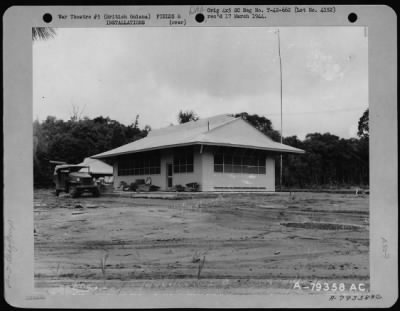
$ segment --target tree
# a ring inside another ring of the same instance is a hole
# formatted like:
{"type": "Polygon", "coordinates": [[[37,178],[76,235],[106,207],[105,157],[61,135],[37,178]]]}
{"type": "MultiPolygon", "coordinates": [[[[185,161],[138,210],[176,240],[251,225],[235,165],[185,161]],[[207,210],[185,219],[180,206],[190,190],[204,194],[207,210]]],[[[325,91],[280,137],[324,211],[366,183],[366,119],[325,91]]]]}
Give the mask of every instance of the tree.
{"type": "Polygon", "coordinates": [[[137,114],[135,120],[135,121],[132,125],[133,128],[138,128],[139,126],[139,114],[137,114]]]}
{"type": "Polygon", "coordinates": [[[191,121],[195,121],[199,120],[199,118],[197,114],[194,111],[190,110],[184,111],[180,110],[178,114],[178,122],[181,124],[186,123],[191,121]]]}
{"type": "Polygon", "coordinates": [[[361,138],[369,138],[369,109],[367,109],[360,118],[358,124],[358,131],[357,135],[361,138]]]}
{"type": "Polygon", "coordinates": [[[70,120],[74,122],[79,121],[81,119],[83,111],[84,111],[86,105],[81,109],[78,105],[72,104],[72,110],[70,120]]]}
{"type": "Polygon", "coordinates": [[[250,115],[246,112],[242,112],[234,115],[235,118],[241,117],[243,119],[247,121],[256,128],[269,137],[273,140],[279,142],[280,140],[280,133],[277,131],[273,129],[271,121],[265,117],[257,115],[257,114],[250,115]]]}
{"type": "Polygon", "coordinates": [[[303,141],[294,136],[285,138],[283,142],[291,146],[305,150],[305,154],[297,155],[284,154],[283,158],[284,178],[284,186],[289,187],[311,188],[326,187],[346,187],[352,185],[369,185],[368,149],[364,139],[357,139],[355,138],[345,139],[329,133],[309,133],[303,141]]]}
{"type": "Polygon", "coordinates": [[[56,31],[54,28],[46,27],[33,27],[32,30],[32,39],[33,41],[42,40],[46,40],[52,38],[56,35],[56,31]]]}
{"type": "Polygon", "coordinates": [[[63,161],[72,164],[80,163],[85,158],[109,150],[145,137],[150,130],[149,126],[142,130],[134,123],[128,126],[122,124],[107,117],[100,116],[93,119],[86,117],[82,118],[73,118],[67,121],[62,120],[49,116],[42,122],[35,120],[33,124],[34,143],[33,147],[34,181],[35,186],[50,186],[52,182],[52,167],[49,162],[50,160],[63,161]]]}

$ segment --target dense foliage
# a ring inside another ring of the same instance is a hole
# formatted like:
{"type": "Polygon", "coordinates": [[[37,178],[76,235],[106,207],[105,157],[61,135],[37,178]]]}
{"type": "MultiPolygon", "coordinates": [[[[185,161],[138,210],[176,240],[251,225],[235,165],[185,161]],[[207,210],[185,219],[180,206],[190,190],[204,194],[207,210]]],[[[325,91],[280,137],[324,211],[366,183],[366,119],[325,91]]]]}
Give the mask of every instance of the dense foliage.
{"type": "MultiPolygon", "coordinates": [[[[352,185],[365,186],[369,185],[369,172],[368,139],[360,138],[343,139],[329,133],[313,133],[306,136],[305,140],[301,141],[295,136],[288,137],[284,138],[283,143],[304,150],[306,154],[283,155],[283,187],[289,187],[309,188],[318,187],[343,187],[352,185]]],[[[277,165],[276,174],[276,182],[278,187],[279,181],[279,170],[280,162],[276,161],[277,165]]]]}
{"type": "MultiPolygon", "coordinates": [[[[283,174],[282,187],[289,187],[307,188],[322,187],[343,187],[352,185],[365,186],[369,185],[369,145],[368,108],[359,120],[358,127],[358,138],[343,139],[329,133],[311,133],[307,135],[303,141],[294,136],[283,138],[283,143],[300,149],[304,150],[306,154],[283,154],[283,174]]],[[[241,117],[275,141],[280,142],[280,133],[273,129],[271,121],[264,117],[256,115],[250,115],[245,112],[235,115],[235,117],[241,117]]],[[[275,178],[277,189],[279,189],[280,183],[280,155],[276,155],[276,162],[275,178]]]]}
{"type": "Polygon", "coordinates": [[[369,109],[367,109],[359,120],[358,127],[358,136],[362,138],[369,138],[369,109]]]}
{"type": "MultiPolygon", "coordinates": [[[[283,154],[283,187],[305,188],[324,187],[369,186],[369,142],[368,109],[359,120],[358,129],[358,138],[343,139],[329,133],[310,133],[302,140],[295,136],[283,137],[283,143],[298,148],[305,150],[305,154],[283,154]]],[[[107,117],[88,118],[80,119],[75,116],[68,121],[60,120],[50,116],[43,122],[36,121],[33,123],[34,135],[34,179],[35,185],[46,186],[52,184],[52,166],[49,161],[64,161],[70,163],[80,163],[86,157],[106,151],[136,140],[145,137],[150,130],[148,126],[141,130],[138,125],[138,116],[133,124],[126,126],[107,117]]],[[[280,142],[280,133],[273,129],[271,121],[263,116],[253,115],[243,112],[234,116],[241,117],[274,140],[280,142]]],[[[199,119],[193,111],[185,112],[181,111],[178,116],[180,123],[199,119]]],[[[279,155],[276,155],[276,185],[279,190],[279,177],[280,167],[279,155]]]]}
{"type": "Polygon", "coordinates": [[[101,116],[93,119],[86,118],[80,119],[72,118],[68,121],[61,120],[49,115],[45,121],[41,122],[36,120],[33,124],[34,146],[34,184],[42,186],[51,185],[52,181],[53,167],[49,161],[63,161],[68,163],[75,164],[82,162],[85,158],[120,146],[146,136],[150,128],[146,126],[145,129],[139,129],[138,124],[138,117],[132,125],[126,126],[116,121],[101,116]]]}

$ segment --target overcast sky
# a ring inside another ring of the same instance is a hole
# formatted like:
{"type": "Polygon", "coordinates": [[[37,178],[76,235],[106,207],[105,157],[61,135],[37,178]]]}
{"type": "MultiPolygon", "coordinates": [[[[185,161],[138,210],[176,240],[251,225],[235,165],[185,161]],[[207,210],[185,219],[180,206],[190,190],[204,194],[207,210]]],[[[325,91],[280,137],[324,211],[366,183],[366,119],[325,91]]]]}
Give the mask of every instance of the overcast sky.
{"type": "MultiPolygon", "coordinates": [[[[134,122],[136,114],[140,114],[139,127],[150,125],[153,129],[177,123],[178,110],[193,110],[202,118],[224,113],[237,113],[245,111],[265,116],[271,120],[275,129],[280,130],[280,90],[278,44],[275,28],[216,28],[202,27],[180,28],[85,28],[57,29],[57,34],[53,39],[33,42],[33,118],[43,120],[49,115],[66,120],[72,115],[73,106],[78,107],[84,116],[92,118],[100,115],[106,116],[128,125],[134,122]]],[[[356,136],[358,120],[368,106],[368,39],[363,27],[280,27],[283,74],[283,136],[296,135],[302,139],[307,133],[328,132],[346,138],[356,136]]]]}

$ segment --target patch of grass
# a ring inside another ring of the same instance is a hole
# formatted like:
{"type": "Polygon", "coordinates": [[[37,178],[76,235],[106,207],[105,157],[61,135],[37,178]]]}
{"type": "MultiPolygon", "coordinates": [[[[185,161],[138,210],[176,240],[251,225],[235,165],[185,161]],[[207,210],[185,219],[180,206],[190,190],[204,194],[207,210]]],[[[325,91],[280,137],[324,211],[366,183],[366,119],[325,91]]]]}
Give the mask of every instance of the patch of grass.
{"type": "Polygon", "coordinates": [[[206,258],[204,255],[203,258],[199,263],[197,277],[197,279],[200,279],[200,276],[205,263],[206,258]]]}
{"type": "Polygon", "coordinates": [[[105,253],[101,259],[100,261],[100,265],[103,277],[104,283],[105,285],[106,277],[106,263],[109,255],[107,254],[109,253],[105,253]]]}

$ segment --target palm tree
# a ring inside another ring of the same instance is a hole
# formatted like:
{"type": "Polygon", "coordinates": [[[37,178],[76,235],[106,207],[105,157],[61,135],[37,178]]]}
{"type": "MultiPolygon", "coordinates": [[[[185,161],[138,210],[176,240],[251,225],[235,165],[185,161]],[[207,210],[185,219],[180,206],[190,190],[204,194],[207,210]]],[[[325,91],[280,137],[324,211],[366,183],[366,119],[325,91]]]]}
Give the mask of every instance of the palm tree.
{"type": "Polygon", "coordinates": [[[32,30],[32,39],[33,41],[42,40],[46,40],[50,38],[52,38],[56,35],[56,31],[54,28],[46,27],[33,27],[32,30]]]}

